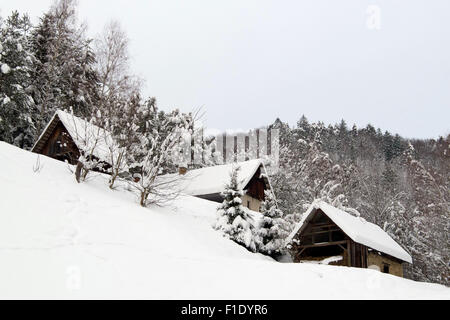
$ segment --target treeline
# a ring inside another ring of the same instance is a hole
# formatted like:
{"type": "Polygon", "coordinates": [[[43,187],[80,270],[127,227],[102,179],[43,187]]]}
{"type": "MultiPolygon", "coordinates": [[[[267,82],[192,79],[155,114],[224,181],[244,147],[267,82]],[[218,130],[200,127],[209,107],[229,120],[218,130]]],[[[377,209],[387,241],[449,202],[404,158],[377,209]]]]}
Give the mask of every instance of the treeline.
{"type": "Polygon", "coordinates": [[[450,269],[449,265],[450,197],[450,136],[442,137],[437,140],[409,140],[375,128],[369,124],[366,128],[348,127],[344,120],[335,125],[326,126],[322,123],[310,123],[304,115],[293,128],[278,119],[271,127],[280,129],[280,169],[271,177],[280,207],[287,215],[292,228],[313,200],[320,198],[354,215],[359,215],[383,228],[412,255],[415,264],[407,267],[406,274],[411,279],[449,284],[450,269]]]}

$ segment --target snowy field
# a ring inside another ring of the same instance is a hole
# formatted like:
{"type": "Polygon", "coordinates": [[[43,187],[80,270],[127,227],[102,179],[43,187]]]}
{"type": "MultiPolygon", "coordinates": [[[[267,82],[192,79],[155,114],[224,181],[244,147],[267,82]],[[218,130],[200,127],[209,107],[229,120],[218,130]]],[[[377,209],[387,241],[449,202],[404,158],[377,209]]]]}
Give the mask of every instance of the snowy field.
{"type": "Polygon", "coordinates": [[[140,208],[134,194],[125,190],[109,191],[104,176],[94,174],[92,180],[78,185],[67,164],[40,156],[41,170],[34,173],[37,155],[30,153],[0,142],[0,299],[26,298],[58,299],[298,299],[450,299],[450,289],[440,285],[415,282],[370,270],[312,264],[279,263],[259,254],[253,254],[223,237],[211,228],[217,204],[188,196],[182,197],[168,207],[140,208]]]}

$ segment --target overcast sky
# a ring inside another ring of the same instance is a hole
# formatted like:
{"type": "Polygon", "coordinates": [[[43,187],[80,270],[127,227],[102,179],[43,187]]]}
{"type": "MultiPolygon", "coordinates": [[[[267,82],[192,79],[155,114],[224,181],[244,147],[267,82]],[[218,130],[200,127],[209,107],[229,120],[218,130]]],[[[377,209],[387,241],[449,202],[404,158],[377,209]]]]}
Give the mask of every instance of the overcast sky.
{"type": "MultiPolygon", "coordinates": [[[[134,71],[146,80],[145,94],[155,96],[163,109],[170,109],[176,107],[186,111],[202,106],[206,112],[207,127],[221,129],[247,129],[271,123],[278,117],[294,125],[303,113],[312,121],[322,121],[328,124],[345,119],[350,126],[354,123],[361,127],[371,123],[376,127],[409,137],[432,138],[450,133],[450,0],[375,0],[243,1],[197,1],[79,0],[79,18],[87,22],[91,37],[100,32],[107,20],[118,19],[130,37],[134,71]],[[366,12],[370,4],[381,10],[381,23],[377,24],[376,14],[366,12]],[[379,30],[366,26],[370,16],[373,28],[379,25],[379,30]]],[[[53,1],[49,0],[0,0],[1,15],[5,17],[13,8],[35,17],[47,10],[53,1]]]]}

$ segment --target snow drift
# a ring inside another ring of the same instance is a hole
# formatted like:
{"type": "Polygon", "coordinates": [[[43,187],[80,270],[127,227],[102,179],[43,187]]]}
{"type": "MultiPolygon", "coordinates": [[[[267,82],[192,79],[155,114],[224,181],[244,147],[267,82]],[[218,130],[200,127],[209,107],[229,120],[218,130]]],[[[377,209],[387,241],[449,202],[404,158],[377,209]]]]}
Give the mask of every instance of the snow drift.
{"type": "Polygon", "coordinates": [[[41,156],[38,166],[37,155],[0,142],[0,299],[22,298],[59,299],[229,299],[339,299],[346,298],[369,299],[450,299],[450,289],[444,286],[411,281],[371,270],[311,264],[278,263],[260,254],[253,254],[223,237],[211,227],[218,204],[185,195],[167,207],[140,208],[136,196],[124,188],[113,191],[108,189],[106,176],[91,174],[92,179],[82,184],[77,184],[67,164],[41,156]]]}

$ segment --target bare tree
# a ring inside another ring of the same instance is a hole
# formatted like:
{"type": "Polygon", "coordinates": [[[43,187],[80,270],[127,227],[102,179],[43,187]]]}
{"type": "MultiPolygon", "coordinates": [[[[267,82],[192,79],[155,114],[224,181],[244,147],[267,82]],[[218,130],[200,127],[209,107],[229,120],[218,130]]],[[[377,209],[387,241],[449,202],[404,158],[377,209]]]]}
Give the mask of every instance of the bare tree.
{"type": "Polygon", "coordinates": [[[127,100],[140,91],[142,81],[135,76],[131,75],[130,68],[130,62],[128,48],[129,41],[125,32],[117,21],[111,21],[105,27],[102,33],[94,43],[94,49],[96,57],[97,71],[99,75],[100,93],[100,106],[105,117],[113,115],[120,111],[121,101],[127,100]]]}
{"type": "Polygon", "coordinates": [[[127,36],[117,21],[111,21],[105,27],[102,33],[95,42],[95,50],[97,62],[97,71],[99,75],[100,93],[100,97],[98,107],[101,111],[102,117],[100,125],[105,129],[108,135],[104,136],[104,141],[108,154],[108,162],[111,166],[110,170],[111,178],[108,185],[112,189],[118,176],[127,169],[126,153],[134,138],[135,134],[133,131],[136,121],[136,109],[140,103],[140,92],[142,81],[130,73],[128,46],[129,41],[127,36]]]}

